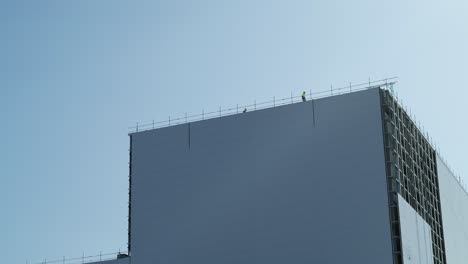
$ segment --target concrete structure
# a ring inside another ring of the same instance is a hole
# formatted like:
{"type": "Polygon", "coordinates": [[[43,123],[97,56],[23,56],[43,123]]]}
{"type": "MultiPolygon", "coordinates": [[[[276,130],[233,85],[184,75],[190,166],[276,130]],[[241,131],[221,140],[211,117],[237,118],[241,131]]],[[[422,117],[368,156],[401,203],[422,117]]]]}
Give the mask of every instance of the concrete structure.
{"type": "Polygon", "coordinates": [[[149,263],[194,264],[356,263],[365,264],[465,264],[468,256],[468,195],[442,161],[432,146],[388,90],[379,87],[361,91],[278,107],[130,134],[130,187],[129,250],[131,257],[108,264],[145,264],[149,263]]]}

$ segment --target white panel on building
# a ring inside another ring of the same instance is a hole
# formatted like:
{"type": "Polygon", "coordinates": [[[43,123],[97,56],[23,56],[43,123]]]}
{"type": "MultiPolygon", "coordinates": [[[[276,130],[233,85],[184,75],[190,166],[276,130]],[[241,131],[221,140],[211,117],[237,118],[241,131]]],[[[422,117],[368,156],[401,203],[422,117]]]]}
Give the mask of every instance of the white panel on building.
{"type": "Polygon", "coordinates": [[[446,256],[448,264],[464,264],[468,263],[468,196],[467,194],[441,159],[437,156],[437,163],[439,179],[441,205],[442,213],[442,218],[445,241],[446,256]]]}
{"type": "Polygon", "coordinates": [[[433,255],[432,246],[431,229],[429,225],[400,195],[398,195],[400,216],[401,234],[404,264],[433,264],[433,255]]]}

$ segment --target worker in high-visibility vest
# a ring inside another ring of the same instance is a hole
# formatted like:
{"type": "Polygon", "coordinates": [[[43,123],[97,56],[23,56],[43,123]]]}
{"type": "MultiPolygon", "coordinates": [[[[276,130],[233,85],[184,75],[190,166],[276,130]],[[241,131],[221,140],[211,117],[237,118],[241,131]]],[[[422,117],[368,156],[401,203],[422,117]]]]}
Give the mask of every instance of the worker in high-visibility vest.
{"type": "Polygon", "coordinates": [[[303,90],[302,94],[301,98],[302,96],[302,101],[305,102],[306,100],[306,92],[304,91],[303,90]]]}

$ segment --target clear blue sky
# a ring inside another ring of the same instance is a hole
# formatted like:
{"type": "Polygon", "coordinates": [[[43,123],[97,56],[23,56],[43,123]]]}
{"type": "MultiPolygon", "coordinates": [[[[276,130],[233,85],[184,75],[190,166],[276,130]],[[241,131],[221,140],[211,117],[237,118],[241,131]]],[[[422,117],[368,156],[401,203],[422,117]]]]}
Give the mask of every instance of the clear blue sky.
{"type": "Polygon", "coordinates": [[[223,1],[215,0],[183,1],[179,0],[153,1],[82,0],[78,1],[1,1],[0,5],[0,106],[2,149],[0,155],[2,202],[0,246],[3,250],[1,262],[14,264],[29,261],[86,255],[126,248],[128,161],[128,144],[127,127],[139,122],[163,119],[188,112],[194,113],[226,106],[288,96],[292,92],[298,95],[302,90],[322,90],[328,87],[398,75],[397,92],[430,133],[456,171],[468,179],[466,156],[468,127],[467,123],[468,21],[468,2],[464,0],[436,1],[432,0],[278,1],[223,1]]]}

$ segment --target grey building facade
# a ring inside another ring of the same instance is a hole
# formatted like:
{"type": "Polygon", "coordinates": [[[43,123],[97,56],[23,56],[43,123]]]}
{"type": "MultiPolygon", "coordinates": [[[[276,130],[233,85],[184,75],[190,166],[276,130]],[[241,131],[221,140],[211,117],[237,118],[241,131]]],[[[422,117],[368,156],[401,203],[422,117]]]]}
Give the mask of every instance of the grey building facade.
{"type": "Polygon", "coordinates": [[[238,264],[322,263],[399,264],[465,264],[468,258],[468,196],[426,138],[388,90],[377,87],[361,91],[256,111],[139,132],[130,134],[130,157],[129,258],[120,261],[136,264],[162,263],[173,264],[238,264]]]}

